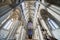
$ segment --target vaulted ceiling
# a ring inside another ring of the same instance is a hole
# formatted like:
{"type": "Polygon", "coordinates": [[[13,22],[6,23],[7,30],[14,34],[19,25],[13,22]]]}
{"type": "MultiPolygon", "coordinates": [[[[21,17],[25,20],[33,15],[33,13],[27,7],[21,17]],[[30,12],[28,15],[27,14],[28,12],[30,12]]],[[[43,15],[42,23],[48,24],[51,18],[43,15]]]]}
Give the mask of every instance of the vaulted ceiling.
{"type": "Polygon", "coordinates": [[[25,17],[26,21],[29,21],[29,18],[32,18],[33,21],[34,19],[37,15],[36,16],[39,4],[37,1],[24,1],[22,4],[23,13],[25,17]]]}

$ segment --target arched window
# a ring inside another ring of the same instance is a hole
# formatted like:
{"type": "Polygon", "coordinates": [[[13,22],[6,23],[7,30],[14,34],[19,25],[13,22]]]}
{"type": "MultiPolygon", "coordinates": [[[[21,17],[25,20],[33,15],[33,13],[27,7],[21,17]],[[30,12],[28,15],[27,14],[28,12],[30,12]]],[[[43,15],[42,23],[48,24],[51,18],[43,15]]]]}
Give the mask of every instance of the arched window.
{"type": "Polygon", "coordinates": [[[4,24],[3,29],[5,29],[9,30],[13,22],[11,21],[14,19],[10,19],[12,20],[7,21],[5,25],[4,24]]]}
{"type": "Polygon", "coordinates": [[[53,20],[49,18],[48,17],[48,22],[50,26],[51,29],[52,27],[52,31],[54,29],[60,28],[59,27],[54,20],[53,20]]]}
{"type": "Polygon", "coordinates": [[[8,35],[9,34],[9,30],[13,22],[11,21],[14,19],[10,19],[10,21],[9,19],[0,31],[0,40],[5,40],[5,39],[8,35]]]}

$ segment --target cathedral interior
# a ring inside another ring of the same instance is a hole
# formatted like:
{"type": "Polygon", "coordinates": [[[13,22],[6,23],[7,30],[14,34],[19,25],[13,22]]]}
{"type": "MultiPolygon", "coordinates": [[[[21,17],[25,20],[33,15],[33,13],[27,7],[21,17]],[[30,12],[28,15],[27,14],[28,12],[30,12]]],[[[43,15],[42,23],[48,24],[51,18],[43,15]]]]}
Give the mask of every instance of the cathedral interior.
{"type": "Polygon", "coordinates": [[[0,40],[60,40],[60,0],[0,0],[0,40]]]}

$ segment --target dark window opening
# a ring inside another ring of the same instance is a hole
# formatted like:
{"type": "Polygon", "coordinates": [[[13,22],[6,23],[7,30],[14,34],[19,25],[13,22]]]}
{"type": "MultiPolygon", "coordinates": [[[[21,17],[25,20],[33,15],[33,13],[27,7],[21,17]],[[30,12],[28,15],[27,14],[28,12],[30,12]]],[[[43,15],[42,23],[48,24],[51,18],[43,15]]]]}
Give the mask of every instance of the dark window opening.
{"type": "Polygon", "coordinates": [[[46,2],[57,6],[60,6],[60,0],[48,0],[50,1],[46,0],[45,0],[46,2]]]}

